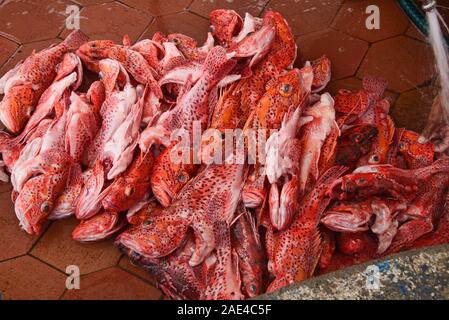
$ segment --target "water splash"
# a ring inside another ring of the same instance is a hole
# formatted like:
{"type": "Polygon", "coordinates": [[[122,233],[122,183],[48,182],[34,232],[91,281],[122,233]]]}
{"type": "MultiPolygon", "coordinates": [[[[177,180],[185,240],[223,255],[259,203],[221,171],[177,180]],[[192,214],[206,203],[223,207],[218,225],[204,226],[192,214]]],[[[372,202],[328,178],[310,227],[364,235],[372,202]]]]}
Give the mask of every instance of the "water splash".
{"type": "Polygon", "coordinates": [[[426,15],[429,28],[429,41],[432,47],[436,63],[436,69],[438,74],[440,89],[440,99],[441,107],[445,123],[449,125],[449,57],[448,52],[440,25],[440,20],[447,30],[449,30],[447,26],[436,8],[434,8],[426,12],[426,15]]]}
{"type": "Polygon", "coordinates": [[[439,13],[436,8],[436,1],[430,0],[427,4],[426,12],[429,34],[429,41],[432,47],[435,58],[435,62],[439,85],[439,94],[435,99],[428,118],[426,126],[423,131],[419,141],[424,142],[429,140],[433,142],[437,156],[445,154],[449,156],[449,56],[442,30],[441,25],[445,27],[446,31],[449,32],[448,27],[439,13]]]}

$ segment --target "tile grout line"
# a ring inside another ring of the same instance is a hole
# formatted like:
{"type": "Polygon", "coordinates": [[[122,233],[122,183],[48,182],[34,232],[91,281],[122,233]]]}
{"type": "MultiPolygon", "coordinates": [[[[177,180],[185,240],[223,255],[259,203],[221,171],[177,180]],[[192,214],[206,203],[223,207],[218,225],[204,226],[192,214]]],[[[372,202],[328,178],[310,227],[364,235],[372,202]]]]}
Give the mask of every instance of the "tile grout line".
{"type": "Polygon", "coordinates": [[[32,245],[28,251],[27,250],[27,254],[31,254],[31,251],[34,250],[34,249],[37,244],[42,238],[46,233],[54,222],[55,221],[50,221],[50,222],[45,228],[44,232],[41,233],[36,240],[32,245]]]}
{"type": "Polygon", "coordinates": [[[67,278],[67,274],[56,267],[52,265],[44,260],[30,253],[28,253],[28,256],[35,259],[53,269],[66,276],[67,278]]]}
{"type": "Polygon", "coordinates": [[[150,26],[152,25],[156,18],[152,16],[150,17],[152,17],[149,22],[144,28],[142,32],[137,36],[136,41],[137,42],[142,40],[141,37],[145,34],[148,29],[149,31],[150,26]]]}
{"type": "Polygon", "coordinates": [[[0,260],[0,264],[6,262],[16,259],[29,255],[26,253],[24,254],[8,258],[4,260],[0,260]]]}

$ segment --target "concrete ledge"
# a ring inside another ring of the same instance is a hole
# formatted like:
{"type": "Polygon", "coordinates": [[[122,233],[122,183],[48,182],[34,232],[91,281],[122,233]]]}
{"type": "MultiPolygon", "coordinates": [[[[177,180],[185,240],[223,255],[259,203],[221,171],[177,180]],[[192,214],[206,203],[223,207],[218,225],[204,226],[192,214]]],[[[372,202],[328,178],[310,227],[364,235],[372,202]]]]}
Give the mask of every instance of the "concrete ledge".
{"type": "Polygon", "coordinates": [[[281,300],[318,299],[326,300],[331,299],[358,299],[362,300],[385,299],[449,299],[449,244],[439,246],[403,252],[379,260],[375,260],[361,265],[357,265],[286,287],[275,293],[263,295],[256,299],[281,300]]]}

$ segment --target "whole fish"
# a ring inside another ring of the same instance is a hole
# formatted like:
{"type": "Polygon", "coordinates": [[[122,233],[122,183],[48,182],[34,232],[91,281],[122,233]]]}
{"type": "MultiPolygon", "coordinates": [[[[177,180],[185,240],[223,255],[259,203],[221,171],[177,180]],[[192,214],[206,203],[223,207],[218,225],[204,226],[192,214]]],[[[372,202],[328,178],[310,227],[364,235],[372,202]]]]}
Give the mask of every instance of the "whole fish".
{"type": "Polygon", "coordinates": [[[188,262],[192,266],[196,266],[202,263],[216,247],[217,240],[214,228],[214,222],[224,221],[230,224],[234,216],[244,179],[244,165],[211,165],[198,174],[194,179],[189,182],[174,200],[171,206],[165,209],[159,215],[149,219],[147,223],[131,228],[120,234],[116,241],[119,244],[149,258],[158,258],[167,256],[179,247],[186,235],[187,230],[191,227],[195,231],[196,247],[188,262]]]}
{"type": "Polygon", "coordinates": [[[321,253],[322,247],[318,226],[321,215],[329,201],[326,195],[336,179],[345,172],[346,168],[342,167],[332,167],[325,173],[320,178],[312,190],[302,199],[300,209],[293,222],[286,230],[275,233],[271,232],[269,236],[270,247],[269,254],[269,268],[275,279],[270,285],[266,292],[272,292],[284,286],[297,281],[305,280],[313,275],[321,253]]]}
{"type": "Polygon", "coordinates": [[[150,187],[150,179],[153,168],[155,156],[152,150],[146,153],[140,153],[133,161],[127,170],[115,179],[109,187],[103,191],[102,205],[106,210],[119,212],[128,210],[144,198],[150,187]]]}
{"type": "MultiPolygon", "coordinates": [[[[161,129],[169,134],[175,130],[188,135],[188,139],[192,137],[194,125],[197,124],[202,131],[206,129],[210,118],[210,100],[211,92],[217,84],[234,66],[235,62],[227,57],[225,50],[221,47],[214,47],[209,53],[204,63],[201,76],[194,86],[179,98],[176,106],[165,115],[161,115],[162,120],[153,127],[148,127],[142,132],[139,144],[142,150],[146,151],[150,145],[154,142],[153,138],[155,130],[161,129]]],[[[172,143],[164,153],[161,161],[155,164],[154,172],[152,182],[152,189],[155,196],[163,205],[169,204],[176,191],[180,190],[187,182],[192,172],[192,162],[186,164],[186,166],[175,163],[169,155],[176,150],[187,148],[185,146],[172,143]]]]}
{"type": "Polygon", "coordinates": [[[0,104],[0,119],[9,131],[15,134],[19,134],[31,116],[42,94],[49,86],[55,78],[57,73],[56,67],[62,60],[65,53],[76,50],[89,39],[81,31],[77,30],[68,35],[66,39],[59,44],[37,53],[34,53],[21,64],[15,68],[13,72],[6,74],[7,80],[3,79],[0,83],[0,93],[5,94],[5,96],[0,104]]]}

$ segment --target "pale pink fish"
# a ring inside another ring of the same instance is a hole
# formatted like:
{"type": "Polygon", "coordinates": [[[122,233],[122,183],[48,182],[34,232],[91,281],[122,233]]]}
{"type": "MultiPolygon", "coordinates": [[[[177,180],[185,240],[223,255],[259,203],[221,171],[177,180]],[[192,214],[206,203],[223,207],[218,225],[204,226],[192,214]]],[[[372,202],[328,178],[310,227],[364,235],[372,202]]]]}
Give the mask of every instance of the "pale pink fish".
{"type": "Polygon", "coordinates": [[[335,121],[335,116],[334,101],[330,94],[326,93],[320,96],[321,97],[319,102],[304,111],[304,116],[313,117],[313,120],[303,126],[301,130],[301,150],[300,173],[299,179],[301,193],[305,190],[310,175],[316,180],[317,180],[320,174],[318,165],[320,157],[321,149],[326,139],[326,138],[337,125],[335,121]]]}
{"type": "Polygon", "coordinates": [[[174,68],[168,71],[163,75],[159,81],[159,86],[163,86],[169,84],[173,84],[186,85],[188,78],[191,83],[196,83],[200,77],[202,73],[202,64],[197,61],[192,61],[187,63],[180,66],[174,68]]]}
{"type": "Polygon", "coordinates": [[[241,42],[244,38],[253,33],[258,29],[259,29],[263,22],[261,18],[254,17],[249,13],[247,12],[244,19],[243,26],[238,35],[237,35],[232,38],[232,42],[235,44],[241,42]]]}
{"type": "Polygon", "coordinates": [[[296,108],[293,113],[287,113],[284,117],[280,130],[272,134],[267,141],[265,148],[266,155],[265,170],[269,181],[271,185],[268,199],[271,223],[275,229],[282,230],[289,226],[294,216],[298,210],[300,193],[299,180],[300,169],[299,164],[299,160],[301,153],[301,141],[297,138],[298,128],[313,119],[310,117],[299,118],[303,108],[296,108]]]}
{"type": "Polygon", "coordinates": [[[134,151],[138,141],[140,131],[140,127],[144,105],[145,97],[147,95],[148,87],[146,87],[143,94],[131,108],[125,120],[116,130],[110,139],[105,143],[101,158],[104,159],[108,159],[113,164],[107,175],[107,180],[112,180],[120,174],[125,171],[133,159],[134,151]]]}
{"type": "Polygon", "coordinates": [[[70,99],[71,103],[68,111],[66,127],[65,142],[65,149],[76,162],[81,161],[85,150],[94,139],[99,127],[97,119],[98,116],[94,106],[88,103],[76,93],[72,92],[70,99]]]}
{"type": "Polygon", "coordinates": [[[183,129],[190,133],[191,132],[195,121],[200,121],[203,130],[205,129],[210,117],[209,112],[209,97],[210,93],[221,79],[223,79],[235,65],[235,61],[227,57],[225,49],[221,47],[214,47],[209,53],[202,67],[201,76],[192,88],[183,94],[178,99],[177,105],[164,116],[162,120],[157,123],[155,127],[148,127],[142,132],[139,144],[140,148],[144,151],[148,150],[150,146],[154,143],[154,130],[159,130],[162,128],[167,134],[176,129],[183,129]]]}
{"type": "MultiPolygon", "coordinates": [[[[51,163],[47,162],[45,157],[47,151],[64,151],[64,140],[66,117],[67,113],[65,109],[66,105],[60,105],[64,109],[61,116],[53,120],[45,133],[41,138],[34,139],[31,144],[29,144],[23,154],[23,158],[13,167],[11,174],[11,180],[14,190],[20,192],[26,181],[42,169],[51,165],[51,163]]],[[[65,98],[62,98],[60,102],[64,103],[65,98]]]]}
{"type": "Polygon", "coordinates": [[[241,280],[239,268],[239,258],[236,252],[232,247],[231,243],[230,226],[224,221],[214,223],[217,242],[215,256],[216,254],[216,261],[214,271],[209,280],[204,294],[205,299],[212,300],[243,300],[244,296],[241,290],[241,280]]]}
{"type": "Polygon", "coordinates": [[[126,221],[124,218],[122,218],[118,212],[110,212],[106,211],[98,214],[91,218],[86,220],[82,220],[78,226],[73,230],[72,234],[72,238],[77,241],[84,242],[90,242],[103,240],[109,237],[121,229],[125,225],[126,221]]]}
{"type": "MultiPolygon", "coordinates": [[[[126,119],[132,107],[135,103],[137,98],[136,90],[137,89],[130,84],[126,82],[124,89],[120,91],[116,90],[109,94],[103,104],[100,110],[100,114],[102,121],[101,127],[95,138],[87,151],[87,160],[90,166],[93,166],[96,159],[100,157],[103,152],[103,149],[107,141],[109,141],[120,126],[126,119]]],[[[119,63],[111,60],[102,60],[99,65],[103,66],[113,64],[117,64],[119,63]]]]}
{"type": "Polygon", "coordinates": [[[83,184],[83,179],[82,175],[81,166],[76,162],[71,169],[71,172],[68,179],[66,187],[59,197],[55,201],[53,209],[47,219],[53,220],[57,220],[69,217],[75,214],[76,203],[81,191],[83,184]]]}

